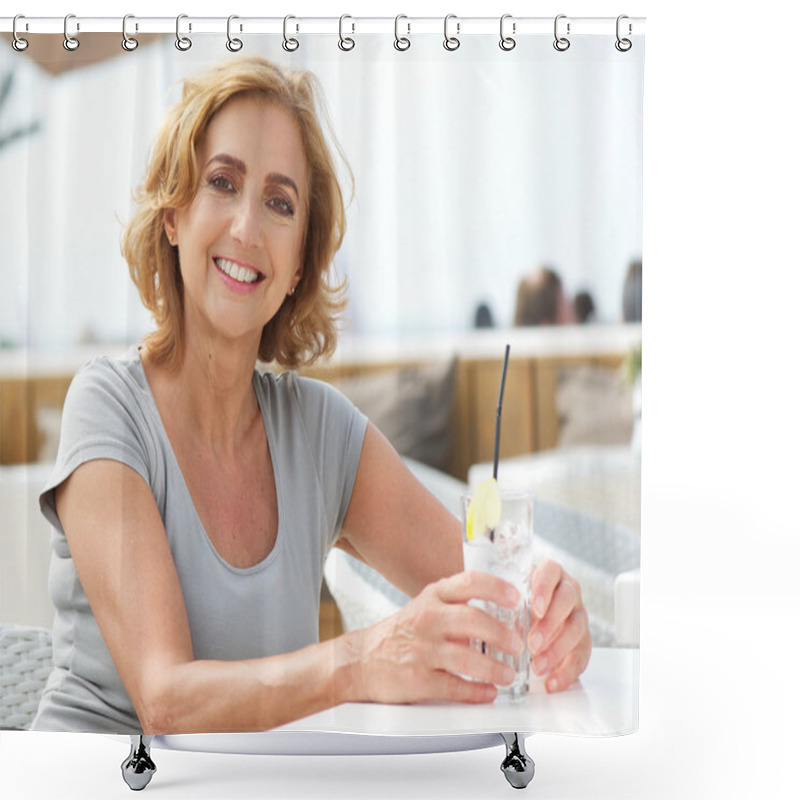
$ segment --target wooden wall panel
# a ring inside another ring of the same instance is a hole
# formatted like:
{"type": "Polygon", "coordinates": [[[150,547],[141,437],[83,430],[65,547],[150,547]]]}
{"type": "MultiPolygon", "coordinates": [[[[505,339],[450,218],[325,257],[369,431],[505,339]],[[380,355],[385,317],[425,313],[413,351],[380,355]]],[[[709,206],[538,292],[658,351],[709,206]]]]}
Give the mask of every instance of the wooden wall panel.
{"type": "MultiPolygon", "coordinates": [[[[529,364],[527,360],[511,360],[509,364],[503,402],[499,457],[506,458],[530,452],[535,448],[534,406],[535,402],[529,364]]],[[[502,373],[502,360],[473,362],[469,363],[473,413],[470,425],[473,437],[472,463],[492,460],[494,455],[497,410],[502,373]]]]}
{"type": "Polygon", "coordinates": [[[26,462],[29,449],[29,437],[30,439],[28,412],[29,402],[28,397],[31,391],[31,383],[24,379],[4,379],[0,384],[0,464],[14,464],[26,462]]]}
{"type": "MultiPolygon", "coordinates": [[[[559,422],[556,404],[556,391],[559,372],[564,366],[589,363],[617,368],[625,357],[621,354],[604,356],[547,356],[512,358],[509,364],[502,419],[500,457],[504,458],[557,447],[559,422]]],[[[502,358],[478,360],[459,360],[456,365],[453,416],[453,445],[448,472],[458,478],[464,480],[470,465],[493,459],[496,411],[502,371],[502,358]]],[[[40,439],[36,423],[36,409],[46,405],[60,409],[71,380],[70,376],[36,376],[29,378],[3,378],[0,382],[0,465],[35,461],[39,451],[40,439]]],[[[352,364],[314,367],[303,372],[325,380],[353,377],[395,367],[412,366],[406,363],[371,363],[364,365],[352,364]]]]}

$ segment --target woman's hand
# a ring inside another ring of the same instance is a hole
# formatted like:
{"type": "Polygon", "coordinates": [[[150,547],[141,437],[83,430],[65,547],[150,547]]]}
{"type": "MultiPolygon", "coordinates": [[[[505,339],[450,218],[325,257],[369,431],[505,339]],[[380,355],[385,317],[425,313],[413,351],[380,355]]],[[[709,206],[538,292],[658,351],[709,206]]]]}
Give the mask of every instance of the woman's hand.
{"type": "Polygon", "coordinates": [[[545,685],[548,692],[561,691],[571,685],[585,669],[588,664],[591,652],[591,640],[588,627],[588,616],[582,602],[580,587],[576,580],[569,576],[557,562],[545,561],[536,568],[531,579],[531,626],[528,636],[528,643],[532,669],[539,676],[546,676],[545,685]]]}
{"type": "Polygon", "coordinates": [[[511,608],[519,604],[519,592],[500,578],[482,572],[462,572],[430,584],[397,613],[369,628],[353,632],[359,660],[358,695],[370,701],[388,703],[407,703],[434,700],[475,703],[491,702],[497,695],[496,684],[509,685],[514,678],[511,668],[472,647],[469,638],[478,639],[492,645],[509,654],[519,654],[524,643],[518,634],[480,609],[467,605],[469,599],[480,599],[511,608]]]}

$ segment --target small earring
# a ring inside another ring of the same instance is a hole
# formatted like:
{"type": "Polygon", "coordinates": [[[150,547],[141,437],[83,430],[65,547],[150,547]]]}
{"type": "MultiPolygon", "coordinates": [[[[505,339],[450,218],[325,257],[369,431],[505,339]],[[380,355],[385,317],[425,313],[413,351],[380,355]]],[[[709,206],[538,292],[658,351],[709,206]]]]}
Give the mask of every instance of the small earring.
{"type": "Polygon", "coordinates": [[[291,287],[288,292],[289,297],[290,296],[293,296],[295,292],[295,287],[291,287]]]}

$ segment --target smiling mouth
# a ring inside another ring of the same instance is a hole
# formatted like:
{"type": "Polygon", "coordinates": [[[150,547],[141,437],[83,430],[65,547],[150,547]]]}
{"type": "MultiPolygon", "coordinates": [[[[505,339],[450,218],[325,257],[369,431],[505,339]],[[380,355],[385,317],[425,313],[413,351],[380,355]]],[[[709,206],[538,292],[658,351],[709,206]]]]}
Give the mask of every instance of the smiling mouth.
{"type": "Polygon", "coordinates": [[[262,273],[226,259],[217,257],[213,259],[216,267],[223,273],[233,280],[245,284],[254,284],[266,278],[262,273]]]}

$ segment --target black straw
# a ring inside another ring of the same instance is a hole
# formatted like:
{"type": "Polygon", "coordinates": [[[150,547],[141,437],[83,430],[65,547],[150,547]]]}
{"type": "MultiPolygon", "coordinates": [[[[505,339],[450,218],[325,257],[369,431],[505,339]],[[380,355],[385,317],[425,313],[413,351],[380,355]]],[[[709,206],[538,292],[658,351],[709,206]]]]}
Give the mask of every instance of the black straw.
{"type": "Polygon", "coordinates": [[[502,408],[505,384],[507,372],[510,348],[510,344],[506,344],[504,360],[496,417],[495,445],[494,448],[493,477],[497,481],[499,456],[500,439],[501,419],[502,408]]]}

